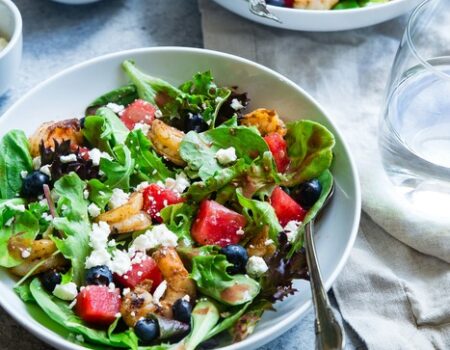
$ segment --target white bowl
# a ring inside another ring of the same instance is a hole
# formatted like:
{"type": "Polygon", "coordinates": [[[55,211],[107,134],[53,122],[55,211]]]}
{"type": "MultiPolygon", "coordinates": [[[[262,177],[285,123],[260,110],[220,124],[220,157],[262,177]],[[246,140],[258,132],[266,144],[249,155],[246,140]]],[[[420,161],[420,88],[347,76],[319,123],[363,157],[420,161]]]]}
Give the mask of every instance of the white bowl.
{"type": "MultiPolygon", "coordinates": [[[[59,74],[36,87],[8,110],[0,120],[0,137],[9,130],[19,128],[30,134],[43,122],[77,116],[82,117],[86,106],[96,97],[127,82],[120,65],[124,59],[134,59],[138,67],[151,74],[176,84],[191,78],[194,73],[210,69],[220,85],[239,86],[240,91],[247,91],[251,99],[250,108],[263,107],[274,108],[287,120],[306,118],[316,120],[327,126],[336,135],[335,159],[332,171],[336,182],[335,196],[318,225],[317,246],[321,269],[328,290],[344,265],[355,240],[360,216],[360,192],[356,168],[344,140],[332,121],[318,104],[304,91],[292,82],[274,71],[242,58],[218,52],[188,48],[145,48],[110,54],[82,63],[59,74]]],[[[4,270],[0,270],[0,305],[15,319],[31,332],[58,349],[83,349],[79,346],[67,340],[68,333],[53,323],[36,306],[26,306],[12,290],[14,279],[4,270]]],[[[254,334],[244,341],[221,348],[226,350],[253,349],[277,337],[294,325],[311,306],[310,285],[305,281],[295,281],[299,292],[276,305],[277,312],[267,312],[258,326],[254,334]]]]}
{"type": "Polygon", "coordinates": [[[77,5],[88,4],[100,1],[101,0],[51,0],[53,1],[65,4],[73,5],[77,5]]]}
{"type": "Polygon", "coordinates": [[[0,36],[4,37],[8,41],[8,45],[0,52],[0,96],[12,85],[20,66],[22,51],[22,19],[19,11],[14,3],[10,0],[0,0],[0,36]]]}
{"type": "Polygon", "coordinates": [[[231,11],[250,20],[266,25],[285,29],[307,31],[340,31],[365,27],[387,21],[403,14],[411,10],[423,0],[393,0],[389,3],[373,5],[357,9],[337,10],[307,10],[268,6],[270,11],[281,20],[281,23],[268,19],[262,18],[251,13],[248,9],[248,0],[213,0],[218,4],[231,11]]]}

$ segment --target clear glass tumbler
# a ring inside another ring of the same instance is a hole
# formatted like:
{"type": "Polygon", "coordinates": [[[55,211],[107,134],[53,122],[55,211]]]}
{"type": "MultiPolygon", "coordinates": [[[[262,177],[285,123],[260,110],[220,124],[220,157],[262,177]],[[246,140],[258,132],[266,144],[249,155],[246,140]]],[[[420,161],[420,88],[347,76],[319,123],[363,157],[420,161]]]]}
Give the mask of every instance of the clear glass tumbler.
{"type": "Polygon", "coordinates": [[[384,168],[394,186],[417,209],[437,215],[450,217],[450,0],[427,0],[417,7],[410,18],[397,54],[392,70],[387,92],[384,111],[380,124],[379,143],[384,168]]]}

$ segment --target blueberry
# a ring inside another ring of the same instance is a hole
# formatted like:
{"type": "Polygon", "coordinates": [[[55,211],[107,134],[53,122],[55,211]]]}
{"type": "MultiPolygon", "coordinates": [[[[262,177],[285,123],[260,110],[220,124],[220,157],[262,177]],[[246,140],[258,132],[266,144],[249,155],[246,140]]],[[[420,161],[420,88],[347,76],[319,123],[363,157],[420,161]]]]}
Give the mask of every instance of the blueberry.
{"type": "Polygon", "coordinates": [[[173,315],[174,319],[180,322],[185,323],[189,325],[190,323],[191,316],[192,310],[192,306],[188,300],[182,298],[180,299],[179,299],[174,303],[172,307],[173,315]]]}
{"type": "Polygon", "coordinates": [[[104,265],[100,265],[102,266],[96,266],[89,269],[86,274],[86,283],[89,285],[106,285],[106,286],[113,282],[113,277],[112,273],[108,267],[104,265]]]}
{"type": "Polygon", "coordinates": [[[313,179],[302,183],[296,187],[291,190],[291,195],[293,199],[301,205],[304,209],[308,209],[312,207],[320,197],[322,191],[322,187],[320,183],[317,179],[313,179]]]}
{"type": "Polygon", "coordinates": [[[227,272],[232,275],[246,272],[246,265],[248,260],[248,256],[247,252],[245,248],[239,245],[228,245],[220,250],[220,253],[225,255],[227,259],[233,266],[228,267],[227,272]]]}
{"type": "Polygon", "coordinates": [[[267,4],[270,5],[282,7],[285,7],[285,0],[267,0],[267,4]]]}
{"type": "Polygon", "coordinates": [[[144,318],[138,321],[134,327],[135,333],[140,340],[144,345],[150,345],[153,341],[159,337],[159,332],[160,332],[158,323],[156,320],[144,318]]]}
{"type": "Polygon", "coordinates": [[[186,119],[185,132],[194,131],[198,133],[208,130],[208,126],[201,115],[197,114],[189,114],[187,118],[186,119]]]}
{"type": "Polygon", "coordinates": [[[43,194],[43,184],[50,184],[50,177],[45,174],[39,171],[34,171],[28,175],[23,179],[22,194],[26,197],[36,197],[43,194]]]}
{"type": "Polygon", "coordinates": [[[62,279],[62,277],[60,273],[54,270],[49,270],[41,274],[40,279],[43,286],[48,292],[52,293],[56,286],[57,285],[61,283],[62,279]]]}

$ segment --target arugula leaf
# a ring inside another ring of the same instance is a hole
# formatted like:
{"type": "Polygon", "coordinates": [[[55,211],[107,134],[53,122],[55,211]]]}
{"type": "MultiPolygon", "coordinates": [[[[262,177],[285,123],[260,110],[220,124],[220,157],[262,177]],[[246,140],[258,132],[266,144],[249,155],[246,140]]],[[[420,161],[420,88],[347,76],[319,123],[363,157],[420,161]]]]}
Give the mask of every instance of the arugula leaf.
{"type": "Polygon", "coordinates": [[[12,130],[5,135],[0,142],[0,199],[8,199],[18,196],[22,188],[22,182],[21,172],[24,171],[30,172],[32,169],[32,159],[29,150],[28,140],[23,131],[17,130],[12,130]]]}
{"type": "MultiPolygon", "coordinates": [[[[192,184],[184,195],[188,200],[192,200],[198,202],[204,199],[213,193],[221,189],[246,172],[250,167],[243,159],[239,159],[233,166],[226,168],[221,171],[210,177],[204,181],[199,181],[192,184]]],[[[233,188],[234,191],[234,185],[233,188]]]]}
{"type": "Polygon", "coordinates": [[[289,156],[291,163],[287,173],[285,174],[287,178],[283,184],[287,186],[293,186],[303,182],[317,177],[330,167],[333,157],[332,150],[335,144],[335,140],[333,135],[327,128],[320,124],[309,120],[300,120],[287,125],[287,132],[286,139],[289,156]]]}
{"type": "Polygon", "coordinates": [[[190,170],[197,172],[199,177],[204,181],[224,169],[218,162],[215,157],[216,153],[219,149],[225,149],[230,147],[234,147],[238,159],[242,158],[247,164],[251,164],[258,157],[262,158],[265,152],[269,152],[268,146],[262,137],[252,128],[241,126],[232,128],[222,127],[207,131],[200,134],[192,131],[185,136],[180,146],[180,155],[188,164],[190,170]]]}
{"type": "Polygon", "coordinates": [[[92,179],[87,182],[87,188],[89,192],[89,198],[88,196],[89,201],[95,203],[100,209],[104,209],[108,203],[112,195],[112,189],[97,179],[92,179]]]}
{"type": "Polygon", "coordinates": [[[138,348],[138,340],[136,335],[130,330],[120,333],[113,333],[108,335],[107,331],[99,330],[87,327],[79,317],[72,311],[67,302],[62,301],[46,292],[43,288],[39,279],[35,278],[30,285],[30,291],[40,308],[54,321],[68,330],[75,333],[80,334],[84,337],[95,343],[115,347],[126,347],[134,350],[138,348]]]}
{"type": "Polygon", "coordinates": [[[130,150],[123,144],[119,144],[114,147],[113,151],[115,155],[116,159],[115,160],[111,160],[104,158],[101,159],[100,164],[100,169],[105,175],[107,179],[103,183],[111,188],[120,188],[126,191],[128,191],[130,187],[130,178],[134,171],[135,161],[136,160],[132,159],[130,150]]]}
{"type": "Polygon", "coordinates": [[[195,280],[198,288],[202,293],[228,305],[240,305],[250,301],[260,292],[260,284],[246,275],[241,275],[237,274],[232,276],[227,273],[226,268],[232,265],[227,260],[225,256],[221,254],[216,255],[202,256],[197,256],[192,259],[193,266],[192,267],[191,278],[195,280]]]}
{"type": "Polygon", "coordinates": [[[193,242],[190,232],[190,230],[195,213],[197,210],[196,206],[186,203],[177,203],[179,204],[170,205],[164,208],[159,212],[163,220],[163,223],[167,226],[169,230],[175,233],[179,239],[182,239],[185,246],[191,246],[193,242]]]}
{"type": "Polygon", "coordinates": [[[129,133],[125,143],[131,152],[131,156],[135,161],[136,164],[134,177],[138,177],[135,182],[139,183],[143,181],[155,182],[160,181],[164,182],[167,178],[175,176],[173,171],[168,168],[163,161],[152,149],[152,143],[140,129],[129,133]]]}
{"type": "Polygon", "coordinates": [[[84,136],[89,143],[93,146],[114,156],[114,147],[118,145],[123,145],[130,131],[126,127],[113,111],[105,107],[97,109],[96,115],[86,117],[84,127],[82,130],[84,136]]]}
{"type": "Polygon", "coordinates": [[[243,195],[241,190],[237,188],[236,192],[238,200],[243,209],[243,213],[247,220],[247,225],[245,229],[246,232],[260,232],[264,226],[268,225],[269,231],[269,237],[275,242],[277,242],[279,233],[284,230],[279,223],[279,222],[272,206],[267,202],[260,201],[247,198],[243,195]]]}
{"type": "Polygon", "coordinates": [[[87,209],[88,203],[84,198],[83,193],[86,184],[74,173],[70,173],[57,181],[54,186],[54,190],[59,198],[57,205],[57,210],[58,216],[53,221],[55,228],[64,234],[63,238],[52,237],[58,249],[67,259],[71,260],[73,280],[76,284],[80,286],[84,280],[85,262],[91,251],[89,244],[89,235],[91,231],[91,226],[89,221],[87,209]]]}
{"type": "MultiPolygon", "coordinates": [[[[14,217],[14,222],[9,225],[5,224],[0,228],[0,266],[10,268],[21,264],[23,260],[20,256],[13,256],[8,249],[8,244],[11,237],[19,235],[21,239],[33,241],[39,233],[39,221],[30,211],[20,212],[11,209],[7,207],[3,207],[1,210],[1,215],[7,215],[10,219],[14,217]]],[[[3,217],[2,220],[4,222],[3,217]]]]}

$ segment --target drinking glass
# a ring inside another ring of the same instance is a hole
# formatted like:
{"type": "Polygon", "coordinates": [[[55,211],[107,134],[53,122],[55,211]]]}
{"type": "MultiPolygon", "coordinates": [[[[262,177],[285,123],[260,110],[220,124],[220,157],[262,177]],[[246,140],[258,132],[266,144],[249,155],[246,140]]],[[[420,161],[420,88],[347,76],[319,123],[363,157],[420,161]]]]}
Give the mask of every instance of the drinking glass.
{"type": "Polygon", "coordinates": [[[450,217],[450,0],[426,0],[414,10],[410,17],[393,66],[385,100],[385,105],[380,124],[379,143],[384,169],[396,189],[417,209],[438,215],[450,217]]]}

